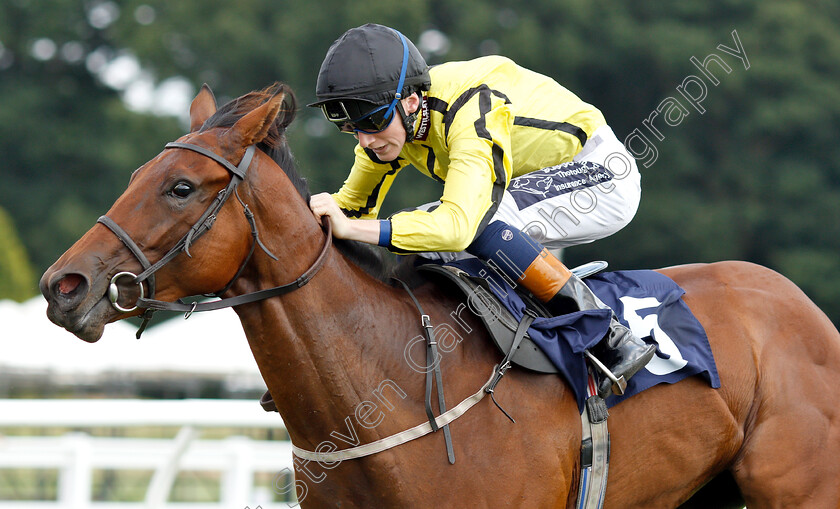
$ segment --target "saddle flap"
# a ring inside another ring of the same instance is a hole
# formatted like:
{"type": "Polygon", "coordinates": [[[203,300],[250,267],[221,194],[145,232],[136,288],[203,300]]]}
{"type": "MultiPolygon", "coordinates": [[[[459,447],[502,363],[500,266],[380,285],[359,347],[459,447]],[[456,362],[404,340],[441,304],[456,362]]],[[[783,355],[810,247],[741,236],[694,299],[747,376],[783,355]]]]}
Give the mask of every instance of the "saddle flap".
{"type": "MultiPolygon", "coordinates": [[[[481,278],[472,277],[467,273],[455,267],[433,264],[426,264],[417,268],[421,271],[438,276],[453,284],[466,295],[469,309],[481,318],[494,344],[505,354],[509,351],[513,343],[518,321],[496,298],[489,289],[487,281],[481,278]]],[[[557,368],[543,352],[526,334],[511,359],[512,363],[524,368],[541,373],[558,373],[557,368]]]]}

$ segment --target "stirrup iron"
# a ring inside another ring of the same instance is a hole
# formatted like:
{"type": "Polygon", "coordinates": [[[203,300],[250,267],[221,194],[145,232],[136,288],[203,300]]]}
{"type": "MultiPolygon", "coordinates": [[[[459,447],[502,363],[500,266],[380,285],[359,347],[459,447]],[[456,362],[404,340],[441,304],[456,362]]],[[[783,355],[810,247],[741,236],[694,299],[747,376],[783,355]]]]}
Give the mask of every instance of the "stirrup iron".
{"type": "Polygon", "coordinates": [[[609,379],[613,382],[612,387],[613,393],[620,396],[624,394],[627,387],[627,383],[624,376],[617,377],[598,359],[588,350],[584,350],[584,353],[593,364],[599,370],[609,379]]]}

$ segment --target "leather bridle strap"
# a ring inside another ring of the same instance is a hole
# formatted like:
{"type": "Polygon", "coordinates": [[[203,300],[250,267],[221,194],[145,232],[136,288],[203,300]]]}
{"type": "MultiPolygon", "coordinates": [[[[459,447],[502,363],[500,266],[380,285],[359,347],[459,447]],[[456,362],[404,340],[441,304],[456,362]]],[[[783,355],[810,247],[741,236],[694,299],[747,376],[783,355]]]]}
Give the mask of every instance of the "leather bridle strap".
{"type": "Polygon", "coordinates": [[[138,307],[156,310],[173,311],[189,313],[216,310],[254,302],[282,295],[295,290],[307,284],[324,265],[332,242],[332,230],[328,217],[321,217],[326,226],[326,239],[322,249],[314,263],[300,276],[290,283],[234,297],[212,301],[191,303],[173,302],[168,302],[142,298],[138,299],[137,303],[138,307]]]}
{"type": "MultiPolygon", "coordinates": [[[[109,228],[136,257],[144,270],[139,276],[126,272],[115,275],[111,282],[108,293],[112,304],[119,311],[126,312],[138,308],[123,308],[118,304],[119,292],[116,279],[121,276],[132,276],[134,283],[140,285],[141,297],[143,299],[142,282],[148,279],[149,299],[153,298],[155,293],[154,273],[182,252],[190,256],[189,248],[192,243],[211,228],[219,211],[231,195],[235,194],[237,186],[243,181],[256,150],[255,144],[248,147],[238,167],[206,148],[194,144],[172,142],[167,144],[164,148],[177,148],[190,150],[208,157],[222,165],[231,173],[231,179],[227,186],[217,194],[216,198],[189,230],[162,258],[152,265],[126,231],[105,215],[101,216],[97,221],[109,228]]],[[[146,308],[142,314],[142,322],[136,334],[138,340],[151,320],[155,310],[146,308]]],[[[266,252],[270,256],[274,257],[259,241],[256,231],[256,226],[248,208],[243,204],[246,216],[250,223],[255,240],[266,252]]],[[[250,253],[237,273],[237,278],[250,257],[250,253]]],[[[225,289],[229,288],[231,282],[225,289]]]]}
{"type": "MultiPolygon", "coordinates": [[[[323,247],[314,263],[299,277],[290,283],[259,291],[230,298],[198,303],[170,302],[154,300],[155,288],[154,273],[182,252],[190,256],[189,248],[192,243],[212,227],[220,210],[231,196],[236,196],[240,202],[250,226],[253,239],[251,250],[234,277],[221,291],[214,294],[218,296],[226,292],[242,272],[258,245],[271,259],[278,260],[261,242],[258,235],[253,214],[237,195],[237,186],[244,181],[256,150],[256,146],[252,145],[247,148],[241,161],[237,166],[207,148],[189,143],[170,142],[164,148],[186,149],[198,153],[211,159],[220,164],[231,173],[231,179],[227,186],[218,193],[215,199],[185,235],[156,263],[151,264],[140,248],[123,229],[107,216],[99,217],[98,222],[104,225],[131,251],[141,264],[143,271],[138,276],[128,273],[119,273],[114,279],[124,275],[133,276],[133,281],[139,285],[144,281],[148,282],[149,296],[144,298],[141,285],[141,296],[137,299],[136,307],[145,309],[143,315],[144,321],[137,333],[138,339],[145,328],[154,312],[159,310],[185,312],[187,318],[192,312],[208,311],[245,304],[285,294],[297,289],[308,283],[323,266],[332,243],[331,226],[328,217],[321,218],[326,230],[326,239],[323,247]]],[[[115,301],[119,297],[116,282],[112,280],[114,292],[112,303],[117,309],[125,312],[131,310],[119,308],[115,301]]]]}
{"type": "Polygon", "coordinates": [[[254,153],[253,149],[256,145],[250,145],[238,167],[234,165],[214,152],[198,145],[176,142],[170,142],[165,145],[165,148],[180,148],[190,150],[196,152],[212,159],[223,166],[234,175],[244,180],[249,166],[254,153]]]}
{"type": "MultiPolygon", "coordinates": [[[[219,211],[235,191],[237,187],[244,179],[256,149],[254,145],[249,146],[238,167],[234,166],[229,162],[205,148],[197,145],[171,142],[166,144],[165,148],[178,148],[190,150],[209,157],[223,166],[232,173],[231,180],[227,186],[218,193],[214,201],[184,236],[156,263],[137,276],[136,281],[140,282],[154,273],[183,251],[190,255],[189,248],[192,243],[211,228],[219,211]]],[[[155,295],[150,294],[150,298],[155,295]]]]}
{"type": "Polygon", "coordinates": [[[155,292],[154,273],[169,262],[184,250],[189,256],[189,248],[192,243],[211,228],[218,212],[234,192],[238,184],[242,182],[253,158],[256,149],[254,145],[249,146],[238,167],[234,166],[229,162],[206,148],[196,145],[184,143],[168,143],[164,148],[178,148],[190,150],[209,157],[223,166],[232,173],[231,180],[227,186],[219,192],[213,202],[184,236],[159,260],[155,264],[151,264],[127,232],[105,215],[101,216],[97,221],[109,228],[136,257],[144,270],[133,279],[135,283],[140,284],[145,280],[149,280],[149,298],[154,298],[155,292]]]}
{"type": "MultiPolygon", "coordinates": [[[[151,264],[141,250],[129,235],[115,222],[105,215],[98,217],[97,222],[102,224],[112,231],[117,238],[130,250],[140,263],[144,271],[148,270],[151,266],[151,264]]],[[[153,274],[149,274],[147,280],[149,291],[149,295],[153,296],[155,292],[155,280],[153,274]]]]}

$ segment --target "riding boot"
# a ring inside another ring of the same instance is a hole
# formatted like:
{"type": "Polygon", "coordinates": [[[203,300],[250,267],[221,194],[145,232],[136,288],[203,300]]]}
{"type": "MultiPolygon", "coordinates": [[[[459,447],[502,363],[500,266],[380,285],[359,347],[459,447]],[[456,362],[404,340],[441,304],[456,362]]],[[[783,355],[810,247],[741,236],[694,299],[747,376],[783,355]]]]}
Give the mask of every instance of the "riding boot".
{"type": "MultiPolygon", "coordinates": [[[[471,254],[490,261],[512,279],[521,284],[548,307],[550,312],[558,314],[576,310],[609,309],[593,292],[558,259],[540,244],[519,230],[502,221],[497,220],[490,223],[480,234],[467,250],[471,254]]],[[[613,312],[609,330],[603,339],[585,354],[605,375],[599,385],[599,396],[606,398],[611,389],[618,394],[623,394],[627,380],[650,361],[655,351],[655,346],[646,344],[634,336],[631,331],[620,323],[613,312]]]]}
{"type": "MultiPolygon", "coordinates": [[[[608,334],[588,352],[596,359],[592,361],[604,372],[598,387],[598,394],[605,399],[611,390],[618,395],[623,394],[626,387],[626,381],[649,362],[652,358],[656,349],[655,345],[649,345],[637,338],[627,327],[620,323],[613,312],[608,334]]],[[[536,297],[545,303],[549,310],[561,308],[562,304],[571,300],[578,310],[609,309],[589,288],[583,281],[576,276],[559,260],[544,249],[524,272],[518,281],[536,297]]]]}

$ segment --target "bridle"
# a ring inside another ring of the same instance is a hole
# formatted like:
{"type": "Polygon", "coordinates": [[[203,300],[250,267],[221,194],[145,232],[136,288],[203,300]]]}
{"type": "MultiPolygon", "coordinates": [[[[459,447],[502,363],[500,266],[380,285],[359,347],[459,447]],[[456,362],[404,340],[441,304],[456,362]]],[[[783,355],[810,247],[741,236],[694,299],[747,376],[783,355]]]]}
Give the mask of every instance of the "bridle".
{"type": "Polygon", "coordinates": [[[273,260],[278,258],[260,241],[253,213],[238,195],[237,187],[246,177],[256,149],[255,145],[249,145],[238,167],[205,147],[188,143],[171,142],[165,145],[165,149],[186,149],[213,159],[230,172],[231,179],[227,186],[218,193],[215,199],[189,230],[160,260],[152,264],[129,234],[110,218],[103,214],[97,221],[107,227],[132,253],[144,269],[139,275],[126,271],[119,272],[112,277],[109,285],[108,296],[112,306],[117,310],[125,313],[144,308],[143,322],[137,333],[138,340],[156,310],[184,312],[187,319],[193,312],[207,311],[231,307],[289,293],[305,285],[324,265],[331,243],[331,226],[327,217],[321,218],[326,228],[326,240],[322,249],[315,261],[303,274],[290,283],[225,299],[221,297],[241,274],[258,246],[273,260]],[[220,298],[214,301],[185,303],[180,299],[176,302],[154,300],[155,290],[155,273],[182,252],[191,257],[189,250],[194,241],[211,229],[220,210],[232,195],[239,201],[250,226],[253,239],[249,253],[229,283],[221,290],[203,296],[220,298]],[[118,280],[128,276],[140,287],[140,295],[134,307],[127,308],[118,304],[119,294],[118,280]],[[147,283],[149,295],[145,296],[143,281],[147,283]]]}
{"type": "MultiPolygon", "coordinates": [[[[136,257],[144,270],[138,275],[125,271],[116,273],[111,279],[108,294],[112,306],[122,313],[144,308],[143,322],[137,333],[138,340],[156,310],[185,312],[187,319],[193,312],[214,310],[257,301],[291,292],[308,283],[323,266],[331,244],[332,232],[328,216],[321,217],[326,230],[326,241],[316,260],[304,273],[290,283],[226,299],[220,298],[240,275],[258,246],[271,258],[278,259],[260,242],[253,214],[237,193],[237,186],[245,179],[255,151],[254,144],[248,147],[239,165],[235,165],[208,149],[194,144],[173,142],[166,145],[167,149],[174,148],[190,150],[210,158],[222,165],[231,173],[231,181],[217,196],[214,201],[182,238],[156,264],[151,264],[140,248],[116,222],[104,215],[97,220],[107,227],[136,257]],[[219,300],[189,303],[154,300],[155,284],[154,273],[182,252],[190,256],[189,248],[192,243],[211,228],[219,211],[231,195],[235,195],[242,206],[251,228],[253,240],[250,251],[233,278],[224,289],[208,296],[219,296],[219,300]],[[117,282],[121,277],[131,277],[140,287],[140,296],[133,308],[124,308],[118,303],[119,293],[117,282]],[[142,284],[145,280],[149,288],[149,298],[144,297],[142,284]]],[[[406,284],[398,280],[406,289],[421,315],[421,321],[427,345],[427,362],[425,403],[428,422],[406,431],[371,444],[337,452],[339,459],[360,457],[382,451],[431,432],[443,429],[447,454],[451,464],[455,459],[448,423],[457,418],[483,398],[486,393],[491,393],[507,367],[484,385],[477,393],[463,401],[449,412],[446,408],[440,364],[432,325],[420,303],[406,284]],[[436,383],[440,416],[434,416],[431,403],[433,377],[436,383]]],[[[294,454],[303,458],[322,454],[293,447],[294,454]]],[[[271,410],[273,402],[268,392],[261,402],[266,410],[271,410]]]]}

